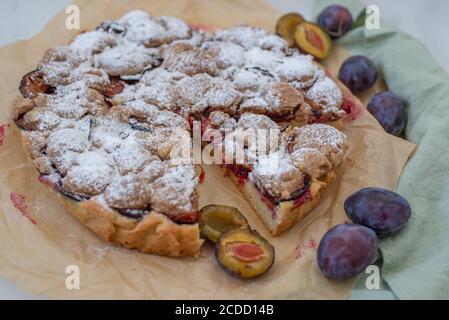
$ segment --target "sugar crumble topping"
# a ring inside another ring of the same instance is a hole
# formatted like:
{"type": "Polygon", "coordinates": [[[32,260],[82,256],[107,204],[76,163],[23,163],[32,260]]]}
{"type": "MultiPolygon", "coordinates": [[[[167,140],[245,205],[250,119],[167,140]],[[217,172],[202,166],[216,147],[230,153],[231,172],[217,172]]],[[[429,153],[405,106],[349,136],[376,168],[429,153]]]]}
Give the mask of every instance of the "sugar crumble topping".
{"type": "Polygon", "coordinates": [[[274,198],[282,200],[288,200],[294,192],[304,186],[304,182],[305,174],[295,167],[289,155],[281,150],[276,152],[273,152],[265,156],[260,156],[249,176],[252,181],[262,190],[264,190],[270,194],[274,198]]]}
{"type": "Polygon", "coordinates": [[[153,48],[149,49],[135,43],[131,43],[125,46],[118,46],[105,50],[96,57],[96,62],[100,68],[104,69],[110,76],[128,76],[142,73],[146,70],[159,65],[161,60],[159,50],[153,48]]]}
{"type": "MultiPolygon", "coordinates": [[[[153,17],[142,11],[132,11],[116,21],[104,21],[96,30],[79,34],[67,45],[48,50],[38,65],[37,73],[52,92],[40,93],[27,103],[16,116],[24,130],[22,134],[34,164],[41,173],[59,181],[66,192],[86,198],[99,195],[106,205],[114,209],[153,210],[172,216],[197,211],[196,190],[199,182],[193,165],[183,164],[174,165],[170,158],[171,151],[179,146],[182,137],[191,137],[189,118],[209,115],[211,127],[220,129],[222,133],[235,129],[282,129],[277,123],[301,117],[307,123],[316,112],[342,118],[342,94],[338,86],[315,65],[312,58],[289,48],[283,39],[256,27],[238,26],[209,34],[190,28],[185,22],[173,17],[153,17]]],[[[332,127],[314,124],[284,132],[279,137],[287,142],[263,156],[246,149],[247,155],[255,161],[249,178],[257,185],[275,199],[288,199],[290,195],[303,186],[307,175],[318,178],[340,163],[345,149],[344,136],[332,127]],[[275,157],[279,165],[274,167],[275,157]]]]}
{"type": "MultiPolygon", "coordinates": [[[[236,148],[242,143],[246,146],[244,150],[247,163],[252,167],[248,177],[270,197],[279,201],[291,199],[295,192],[305,187],[308,179],[320,179],[328,172],[337,168],[343,160],[347,148],[345,135],[332,126],[321,124],[312,124],[284,130],[267,116],[249,113],[242,115],[232,129],[250,130],[260,136],[260,130],[266,130],[267,134],[266,138],[267,148],[263,150],[252,148],[250,140],[236,141],[231,136],[224,139],[225,151],[228,157],[236,157],[236,148]],[[271,144],[274,140],[281,143],[271,144]]],[[[217,113],[213,117],[224,119],[224,116],[217,113]]],[[[225,121],[221,120],[218,124],[225,125],[225,121]]]]}
{"type": "Polygon", "coordinates": [[[76,36],[69,47],[79,53],[81,57],[87,59],[93,55],[99,53],[103,51],[108,47],[113,47],[117,45],[117,41],[114,36],[104,32],[100,31],[94,31],[90,32],[86,32],[76,36]]]}
{"type": "Polygon", "coordinates": [[[307,97],[324,109],[327,109],[336,113],[343,112],[340,108],[342,103],[343,97],[341,90],[340,90],[333,80],[323,76],[318,79],[306,93],[307,97]]]}

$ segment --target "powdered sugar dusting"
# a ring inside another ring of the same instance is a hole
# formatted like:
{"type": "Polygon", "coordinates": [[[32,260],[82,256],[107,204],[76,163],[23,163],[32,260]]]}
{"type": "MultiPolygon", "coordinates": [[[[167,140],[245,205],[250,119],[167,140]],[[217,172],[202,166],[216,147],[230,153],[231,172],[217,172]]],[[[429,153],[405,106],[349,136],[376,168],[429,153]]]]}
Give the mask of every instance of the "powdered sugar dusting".
{"type": "Polygon", "coordinates": [[[151,18],[146,12],[140,11],[132,11],[119,20],[118,22],[124,25],[126,29],[125,39],[131,42],[139,43],[148,47],[158,46],[164,43],[168,43],[180,39],[185,39],[191,37],[191,30],[189,26],[182,21],[173,17],[167,17],[151,18]]]}
{"type": "Polygon", "coordinates": [[[70,45],[70,47],[81,54],[85,58],[101,52],[108,47],[112,47],[117,45],[117,41],[114,36],[104,32],[98,31],[93,31],[91,32],[86,32],[76,36],[70,45]]]}
{"type": "Polygon", "coordinates": [[[196,209],[192,201],[196,194],[196,188],[199,182],[193,166],[189,165],[185,165],[183,166],[177,166],[169,168],[166,173],[152,184],[153,192],[151,199],[152,204],[155,210],[162,212],[170,212],[173,214],[184,212],[190,212],[196,209]]]}
{"type": "Polygon", "coordinates": [[[112,208],[123,209],[146,209],[149,205],[151,190],[142,177],[134,174],[129,174],[124,176],[118,177],[106,188],[104,195],[106,201],[112,208]]]}
{"type": "Polygon", "coordinates": [[[317,68],[314,64],[311,56],[299,55],[294,56],[285,58],[275,68],[276,73],[282,81],[289,82],[293,82],[297,88],[302,89],[309,87],[313,84],[317,77],[319,73],[317,68]]]}
{"type": "Polygon", "coordinates": [[[201,113],[209,107],[226,110],[231,113],[235,111],[239,102],[240,102],[241,96],[239,92],[235,90],[231,84],[221,79],[212,77],[206,74],[200,74],[193,77],[187,77],[182,79],[177,83],[176,88],[177,94],[179,98],[179,103],[184,110],[188,109],[188,112],[193,113],[201,113]]]}
{"type": "Polygon", "coordinates": [[[159,50],[155,49],[149,49],[133,43],[129,43],[129,44],[117,46],[106,50],[97,57],[97,64],[112,76],[121,76],[134,75],[142,72],[147,69],[160,64],[160,59],[159,50]]]}
{"type": "Polygon", "coordinates": [[[307,92],[307,97],[324,108],[331,110],[334,112],[339,112],[342,102],[343,96],[341,91],[335,83],[330,78],[326,77],[320,77],[315,83],[307,92]]]}
{"type": "Polygon", "coordinates": [[[293,164],[289,156],[283,150],[271,153],[266,156],[259,157],[259,161],[254,166],[254,170],[250,173],[250,177],[259,188],[266,191],[272,196],[281,199],[289,199],[292,193],[304,186],[304,176],[293,164]]]}
{"type": "Polygon", "coordinates": [[[223,42],[207,41],[202,44],[201,49],[205,50],[215,59],[219,68],[223,69],[227,68],[231,66],[241,67],[244,63],[244,58],[245,52],[243,48],[237,44],[232,43],[228,42],[223,42]]]}
{"type": "Polygon", "coordinates": [[[317,149],[327,158],[334,168],[338,166],[342,161],[347,148],[345,135],[333,127],[325,124],[311,124],[313,125],[308,125],[298,128],[294,128],[288,133],[289,137],[291,151],[298,149],[306,148],[317,149]]]}
{"type": "Polygon", "coordinates": [[[112,176],[114,169],[110,158],[102,151],[88,151],[75,156],[74,164],[68,171],[66,176],[62,180],[63,187],[68,191],[74,194],[78,194],[84,196],[89,196],[98,194],[104,191],[106,187],[112,180],[112,176]]]}
{"type": "Polygon", "coordinates": [[[243,26],[238,26],[228,29],[216,31],[213,36],[213,39],[220,41],[227,41],[235,43],[247,49],[258,47],[269,50],[271,49],[276,50],[286,50],[288,47],[287,43],[282,38],[273,36],[264,30],[260,28],[242,25],[243,26]]]}

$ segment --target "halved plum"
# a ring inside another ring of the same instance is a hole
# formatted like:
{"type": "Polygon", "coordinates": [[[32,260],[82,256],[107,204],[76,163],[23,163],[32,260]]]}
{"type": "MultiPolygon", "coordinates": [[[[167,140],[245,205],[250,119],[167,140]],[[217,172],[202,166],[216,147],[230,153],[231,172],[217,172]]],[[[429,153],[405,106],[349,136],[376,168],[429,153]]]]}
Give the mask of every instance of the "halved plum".
{"type": "Polygon", "coordinates": [[[277,35],[285,39],[290,47],[295,46],[294,31],[296,27],[305,21],[304,17],[297,13],[289,13],[280,17],[277,22],[275,30],[277,35]]]}
{"type": "Polygon", "coordinates": [[[219,205],[207,205],[200,210],[199,222],[201,234],[210,240],[215,243],[222,234],[228,231],[236,229],[249,229],[249,225],[246,219],[237,208],[229,206],[219,205]]]}
{"type": "Polygon", "coordinates": [[[216,244],[215,251],[215,255],[220,266],[231,275],[240,278],[247,279],[260,276],[268,271],[274,263],[275,253],[273,246],[267,240],[260,236],[257,232],[246,229],[236,229],[227,232],[221,235],[216,244]]]}
{"type": "Polygon", "coordinates": [[[28,98],[32,99],[36,97],[40,93],[49,93],[54,89],[45,83],[42,74],[37,70],[33,70],[23,76],[20,83],[19,90],[24,98],[28,98]]]}
{"type": "Polygon", "coordinates": [[[304,22],[297,26],[294,32],[294,38],[296,43],[300,50],[304,52],[312,55],[318,59],[324,59],[328,57],[330,53],[332,45],[332,41],[329,35],[318,25],[313,23],[308,22],[304,22]]]}

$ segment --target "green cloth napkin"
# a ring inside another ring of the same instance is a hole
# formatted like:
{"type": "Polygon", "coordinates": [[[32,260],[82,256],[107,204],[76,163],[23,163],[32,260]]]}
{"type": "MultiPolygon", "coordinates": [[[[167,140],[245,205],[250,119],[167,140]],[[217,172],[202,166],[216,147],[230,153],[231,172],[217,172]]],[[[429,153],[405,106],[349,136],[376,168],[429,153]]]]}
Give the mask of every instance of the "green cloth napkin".
{"type": "MultiPolygon", "coordinates": [[[[363,25],[354,29],[338,41],[353,54],[363,54],[373,59],[381,72],[390,90],[405,100],[409,118],[405,134],[408,140],[418,144],[416,152],[405,168],[398,185],[398,192],[407,198],[412,208],[412,217],[404,230],[394,237],[381,240],[380,247],[383,259],[382,266],[382,276],[398,299],[449,299],[449,76],[437,64],[430,53],[415,39],[389,26],[386,22],[382,21],[380,30],[368,30],[363,25]]],[[[358,0],[315,0],[314,16],[318,15],[321,10],[328,5],[339,3],[349,8],[355,19],[364,7],[358,0]]],[[[373,297],[390,298],[394,296],[387,294],[373,297]]]]}

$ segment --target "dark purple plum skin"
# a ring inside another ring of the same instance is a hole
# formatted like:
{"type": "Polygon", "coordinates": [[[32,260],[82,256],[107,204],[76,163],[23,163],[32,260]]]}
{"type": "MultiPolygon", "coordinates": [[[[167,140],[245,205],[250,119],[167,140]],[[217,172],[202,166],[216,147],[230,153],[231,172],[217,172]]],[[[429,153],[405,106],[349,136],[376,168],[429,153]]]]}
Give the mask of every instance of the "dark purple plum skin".
{"type": "Polygon", "coordinates": [[[401,98],[394,94],[390,92],[379,92],[372,97],[368,104],[368,111],[375,117],[385,130],[387,132],[393,135],[397,136],[401,135],[406,125],[407,121],[407,114],[403,103],[401,98]]]}
{"type": "Polygon", "coordinates": [[[344,208],[347,215],[353,223],[361,224],[374,230],[378,236],[383,237],[391,235],[396,233],[403,228],[411,216],[411,208],[408,202],[405,198],[394,192],[380,188],[364,188],[353,194],[344,201],[344,208]]]}
{"type": "Polygon", "coordinates": [[[364,226],[353,224],[340,224],[329,230],[322,238],[318,247],[317,258],[318,265],[323,275],[329,278],[339,280],[343,280],[351,278],[362,272],[366,267],[372,263],[375,258],[377,250],[377,237],[374,231],[364,226]]]}
{"type": "Polygon", "coordinates": [[[348,32],[351,28],[353,23],[353,19],[351,14],[348,9],[342,6],[338,5],[330,5],[323,10],[317,18],[317,22],[330,36],[334,38],[338,38],[342,36],[348,32]]]}
{"type": "Polygon", "coordinates": [[[339,71],[339,79],[354,93],[360,92],[368,89],[372,87],[375,83],[377,79],[377,71],[376,66],[372,60],[367,57],[359,55],[357,55],[348,58],[343,64],[339,71]]]}

